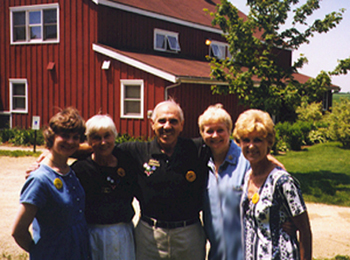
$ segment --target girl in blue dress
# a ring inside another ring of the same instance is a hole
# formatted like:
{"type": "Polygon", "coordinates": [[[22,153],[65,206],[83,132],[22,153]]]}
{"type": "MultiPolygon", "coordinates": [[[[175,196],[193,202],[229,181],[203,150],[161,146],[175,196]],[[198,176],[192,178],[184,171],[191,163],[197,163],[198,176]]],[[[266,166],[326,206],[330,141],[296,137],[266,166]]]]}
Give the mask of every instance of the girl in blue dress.
{"type": "Polygon", "coordinates": [[[81,117],[76,109],[70,107],[63,110],[51,118],[49,125],[44,132],[44,136],[49,153],[42,162],[39,168],[31,173],[24,185],[21,191],[20,202],[20,207],[14,223],[12,235],[19,246],[29,253],[30,259],[34,260],[41,259],[60,260],[65,259],[84,260],[90,258],[90,252],[87,227],[84,215],[85,203],[85,193],[80,183],[73,170],[68,166],[67,161],[69,157],[78,149],[80,142],[84,139],[85,126],[84,121],[81,117]],[[33,235],[29,232],[29,227],[32,223],[33,235]]]}

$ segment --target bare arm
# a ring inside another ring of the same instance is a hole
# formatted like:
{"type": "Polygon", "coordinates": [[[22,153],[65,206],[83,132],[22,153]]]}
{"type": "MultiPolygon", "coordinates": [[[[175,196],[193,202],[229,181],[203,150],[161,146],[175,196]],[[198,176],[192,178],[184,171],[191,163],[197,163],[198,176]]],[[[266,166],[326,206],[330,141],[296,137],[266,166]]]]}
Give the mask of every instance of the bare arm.
{"type": "Polygon", "coordinates": [[[277,166],[283,169],[283,170],[287,170],[286,169],[283,164],[279,161],[273,156],[270,154],[268,154],[267,157],[269,161],[270,161],[277,166]]]}
{"type": "Polygon", "coordinates": [[[311,260],[312,258],[312,235],[308,214],[305,210],[301,215],[291,218],[294,224],[297,228],[299,232],[300,254],[301,260],[311,260]]]}
{"type": "Polygon", "coordinates": [[[35,206],[30,204],[24,203],[19,205],[21,206],[20,207],[16,217],[15,220],[12,231],[12,235],[14,238],[17,244],[26,251],[29,252],[33,244],[33,240],[30,232],[29,231],[29,227],[33,220],[37,212],[38,208],[35,206]]]}

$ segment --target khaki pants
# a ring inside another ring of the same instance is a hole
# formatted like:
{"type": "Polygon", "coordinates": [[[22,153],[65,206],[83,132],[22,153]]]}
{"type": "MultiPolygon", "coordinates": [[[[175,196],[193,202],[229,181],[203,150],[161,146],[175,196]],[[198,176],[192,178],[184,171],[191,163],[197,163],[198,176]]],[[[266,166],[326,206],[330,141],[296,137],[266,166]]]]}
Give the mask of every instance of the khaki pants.
{"type": "Polygon", "coordinates": [[[136,252],[136,260],[155,260],[160,259],[183,260],[205,260],[205,250],[206,240],[204,231],[200,222],[189,226],[172,229],[167,229],[152,227],[140,219],[135,230],[136,252]]]}

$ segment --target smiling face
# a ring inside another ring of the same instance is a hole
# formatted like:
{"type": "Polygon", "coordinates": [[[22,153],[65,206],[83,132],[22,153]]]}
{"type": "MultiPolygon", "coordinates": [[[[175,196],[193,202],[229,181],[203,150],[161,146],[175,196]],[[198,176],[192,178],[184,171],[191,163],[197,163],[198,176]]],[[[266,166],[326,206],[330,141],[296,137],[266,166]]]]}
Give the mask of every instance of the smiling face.
{"type": "Polygon", "coordinates": [[[166,103],[157,108],[155,116],[151,123],[152,128],[155,133],[157,137],[157,140],[161,147],[166,150],[173,149],[175,146],[178,138],[183,129],[184,121],[181,121],[180,113],[177,106],[170,103],[166,103]]]}
{"type": "Polygon", "coordinates": [[[202,129],[203,129],[201,133],[203,139],[206,144],[211,150],[213,154],[227,153],[228,149],[229,149],[230,133],[228,129],[227,128],[226,124],[218,122],[216,123],[210,123],[204,124],[202,129]]]}
{"type": "Polygon", "coordinates": [[[81,134],[72,132],[73,133],[67,133],[55,134],[53,144],[51,148],[50,149],[51,152],[61,156],[64,157],[69,157],[75,152],[76,152],[79,147],[80,141],[80,135],[81,134]]]}
{"type": "Polygon", "coordinates": [[[264,138],[262,134],[261,134],[256,131],[255,131],[243,136],[240,140],[240,144],[242,151],[242,152],[245,157],[250,163],[251,165],[256,164],[265,159],[266,159],[269,152],[270,148],[269,148],[271,145],[266,138],[264,138]]]}
{"type": "Polygon", "coordinates": [[[89,135],[88,140],[89,144],[92,148],[94,153],[99,156],[107,156],[111,154],[114,148],[115,144],[115,137],[114,133],[110,130],[101,128],[97,131],[89,135]]]}

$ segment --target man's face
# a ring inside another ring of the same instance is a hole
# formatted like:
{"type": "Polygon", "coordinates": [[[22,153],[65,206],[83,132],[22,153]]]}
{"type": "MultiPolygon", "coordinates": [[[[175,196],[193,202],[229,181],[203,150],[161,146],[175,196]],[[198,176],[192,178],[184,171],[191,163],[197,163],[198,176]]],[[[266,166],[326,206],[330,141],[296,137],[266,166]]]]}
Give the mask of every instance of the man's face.
{"type": "Polygon", "coordinates": [[[182,131],[184,122],[181,121],[178,109],[175,105],[171,104],[164,104],[157,109],[156,114],[155,121],[151,121],[152,128],[158,138],[158,142],[163,149],[171,149],[175,147],[179,135],[182,131]]]}

